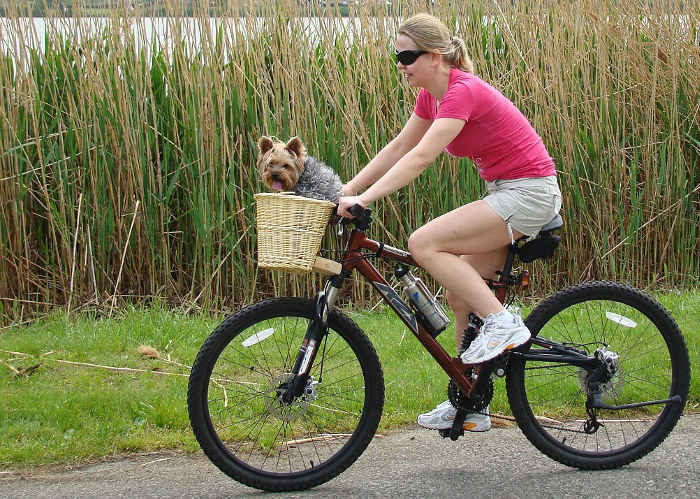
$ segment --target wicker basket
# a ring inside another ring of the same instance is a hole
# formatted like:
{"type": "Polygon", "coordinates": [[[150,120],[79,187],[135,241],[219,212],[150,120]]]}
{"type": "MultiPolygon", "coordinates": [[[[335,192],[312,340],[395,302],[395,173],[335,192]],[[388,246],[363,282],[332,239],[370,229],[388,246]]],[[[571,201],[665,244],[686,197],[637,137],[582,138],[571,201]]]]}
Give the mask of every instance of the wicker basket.
{"type": "Polygon", "coordinates": [[[255,195],[257,216],[258,267],[302,273],[311,271],[330,217],[336,205],[328,201],[317,200],[285,193],[263,193],[255,195]]]}

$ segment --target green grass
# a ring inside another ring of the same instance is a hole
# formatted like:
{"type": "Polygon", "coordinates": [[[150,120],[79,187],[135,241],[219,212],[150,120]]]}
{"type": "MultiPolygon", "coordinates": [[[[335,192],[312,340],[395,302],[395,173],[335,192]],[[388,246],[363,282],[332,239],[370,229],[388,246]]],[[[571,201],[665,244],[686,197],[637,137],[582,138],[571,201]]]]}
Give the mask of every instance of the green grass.
{"type": "MultiPolygon", "coordinates": [[[[18,326],[3,331],[0,341],[0,467],[11,467],[53,464],[73,464],[128,452],[175,448],[193,451],[199,449],[190,430],[186,407],[187,377],[156,374],[162,372],[186,375],[203,341],[224,316],[184,316],[155,305],[148,309],[126,309],[118,318],[106,319],[83,316],[69,318],[61,312],[28,326],[18,326]],[[156,348],[162,354],[160,359],[146,359],[136,351],[142,343],[156,348]],[[142,371],[119,371],[61,363],[57,360],[133,369],[142,371]],[[10,367],[17,370],[38,364],[39,368],[28,377],[16,377],[10,367]],[[27,356],[7,352],[22,352],[27,356]]],[[[400,322],[387,310],[381,307],[372,312],[350,312],[351,316],[368,335],[377,350],[383,367],[386,387],[386,400],[380,431],[412,424],[417,414],[433,407],[446,398],[447,377],[400,322]]],[[[658,295],[659,299],[677,320],[684,334],[693,365],[697,365],[700,342],[700,290],[686,293],[658,295]]],[[[504,382],[496,381],[496,392],[490,408],[495,412],[508,413],[504,382]]],[[[687,410],[697,410],[700,399],[700,383],[694,377],[687,410]]],[[[449,329],[438,338],[448,351],[454,355],[453,330],[449,329]]]]}

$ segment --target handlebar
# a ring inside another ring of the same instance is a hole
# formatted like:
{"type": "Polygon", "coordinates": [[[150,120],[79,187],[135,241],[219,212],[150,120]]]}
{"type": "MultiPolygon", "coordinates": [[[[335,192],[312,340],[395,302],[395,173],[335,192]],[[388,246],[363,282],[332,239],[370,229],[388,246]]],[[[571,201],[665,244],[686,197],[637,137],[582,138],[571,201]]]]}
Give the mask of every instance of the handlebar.
{"type": "Polygon", "coordinates": [[[354,224],[357,229],[363,231],[367,230],[371,222],[372,210],[364,207],[358,204],[355,204],[348,210],[354,218],[350,218],[340,217],[340,223],[343,225],[350,223],[354,224]]]}

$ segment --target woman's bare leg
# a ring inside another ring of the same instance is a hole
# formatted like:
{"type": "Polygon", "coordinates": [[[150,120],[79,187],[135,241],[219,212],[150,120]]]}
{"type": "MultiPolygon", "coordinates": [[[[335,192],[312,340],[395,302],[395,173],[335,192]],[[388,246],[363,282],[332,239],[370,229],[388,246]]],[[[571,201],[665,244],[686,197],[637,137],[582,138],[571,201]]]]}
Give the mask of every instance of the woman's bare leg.
{"type": "MultiPolygon", "coordinates": [[[[506,251],[507,246],[511,241],[505,223],[485,201],[479,200],[456,209],[433,220],[414,232],[409,239],[408,246],[412,256],[422,267],[446,289],[468,305],[471,311],[482,317],[501,312],[504,308],[483,280],[480,274],[469,260],[460,255],[480,255],[506,251]]],[[[522,235],[514,230],[514,239],[522,235]]]]}
{"type": "MultiPolygon", "coordinates": [[[[471,265],[482,278],[495,279],[498,277],[496,272],[503,269],[507,253],[507,247],[487,253],[471,255],[464,255],[460,257],[471,265]]],[[[467,302],[451,291],[447,290],[445,296],[447,301],[455,316],[455,340],[458,353],[467,324],[468,315],[473,312],[467,302]]]]}
{"type": "MultiPolygon", "coordinates": [[[[485,201],[476,201],[450,212],[430,222],[414,232],[409,240],[409,249],[415,260],[449,291],[466,304],[468,309],[486,320],[481,332],[460,357],[465,364],[477,364],[490,360],[504,351],[521,345],[530,338],[530,333],[520,318],[504,312],[504,308],[470,262],[459,256],[489,253],[503,250],[511,241],[507,225],[485,201]]],[[[514,239],[522,234],[512,231],[514,239]]]]}

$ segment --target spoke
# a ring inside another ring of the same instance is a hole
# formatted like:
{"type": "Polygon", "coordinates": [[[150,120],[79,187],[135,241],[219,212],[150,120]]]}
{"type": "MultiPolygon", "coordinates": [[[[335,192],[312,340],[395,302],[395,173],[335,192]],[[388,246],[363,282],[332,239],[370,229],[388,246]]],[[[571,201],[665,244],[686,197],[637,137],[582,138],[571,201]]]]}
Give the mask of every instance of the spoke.
{"type": "Polygon", "coordinates": [[[278,429],[273,439],[269,449],[263,460],[263,461],[260,466],[260,469],[264,469],[265,464],[272,453],[273,449],[277,446],[274,445],[277,440],[277,438],[282,431],[285,430],[285,434],[286,434],[286,430],[285,428],[286,422],[282,422],[282,424],[278,429]]]}
{"type": "MultiPolygon", "coordinates": [[[[630,376],[628,372],[625,376],[626,381],[636,381],[650,385],[655,386],[662,388],[666,390],[670,389],[670,383],[666,383],[662,384],[658,383],[654,383],[647,378],[641,378],[634,376],[630,376]]],[[[658,377],[653,377],[656,378],[658,377]]]]}
{"type": "Polygon", "coordinates": [[[310,404],[310,406],[321,409],[331,412],[341,413],[348,414],[353,416],[360,417],[361,415],[362,414],[354,413],[340,409],[334,409],[329,407],[325,407],[317,404],[310,404]]]}
{"type": "Polygon", "coordinates": [[[327,395],[319,396],[317,397],[316,401],[325,400],[329,399],[330,398],[334,399],[338,399],[358,404],[363,402],[363,399],[358,399],[350,398],[346,396],[343,396],[339,394],[325,394],[327,395]]]}

